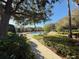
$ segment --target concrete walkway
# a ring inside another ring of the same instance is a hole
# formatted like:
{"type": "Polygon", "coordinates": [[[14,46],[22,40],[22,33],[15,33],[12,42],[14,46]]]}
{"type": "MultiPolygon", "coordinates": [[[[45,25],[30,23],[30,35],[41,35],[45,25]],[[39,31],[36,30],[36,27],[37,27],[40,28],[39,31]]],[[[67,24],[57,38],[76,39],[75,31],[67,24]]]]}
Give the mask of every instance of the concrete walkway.
{"type": "Polygon", "coordinates": [[[32,38],[32,36],[28,34],[27,36],[31,43],[30,46],[31,44],[32,50],[35,54],[36,58],[37,59],[63,59],[60,57],[49,49],[43,45],[38,41],[37,40],[32,38]]]}

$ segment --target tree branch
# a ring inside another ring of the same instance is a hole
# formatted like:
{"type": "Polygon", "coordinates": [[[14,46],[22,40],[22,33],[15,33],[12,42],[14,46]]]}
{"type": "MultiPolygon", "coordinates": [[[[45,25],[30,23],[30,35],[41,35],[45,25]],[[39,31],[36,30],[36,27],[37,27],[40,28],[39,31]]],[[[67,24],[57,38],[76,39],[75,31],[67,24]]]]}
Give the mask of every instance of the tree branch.
{"type": "Polygon", "coordinates": [[[24,0],[19,0],[21,1],[17,3],[15,8],[16,9],[11,12],[15,12],[18,8],[21,3],[23,3],[24,0]]]}
{"type": "Polygon", "coordinates": [[[2,0],[1,0],[2,2],[7,3],[6,1],[2,0]]]}
{"type": "Polygon", "coordinates": [[[18,14],[19,16],[19,14],[23,15],[27,17],[32,17],[32,16],[26,13],[20,12],[16,12],[12,15],[18,14]]]}
{"type": "Polygon", "coordinates": [[[44,17],[40,14],[34,15],[22,12],[16,12],[12,15],[23,15],[28,18],[32,17],[31,18],[34,16],[34,18],[39,18],[40,19],[44,17]]]}

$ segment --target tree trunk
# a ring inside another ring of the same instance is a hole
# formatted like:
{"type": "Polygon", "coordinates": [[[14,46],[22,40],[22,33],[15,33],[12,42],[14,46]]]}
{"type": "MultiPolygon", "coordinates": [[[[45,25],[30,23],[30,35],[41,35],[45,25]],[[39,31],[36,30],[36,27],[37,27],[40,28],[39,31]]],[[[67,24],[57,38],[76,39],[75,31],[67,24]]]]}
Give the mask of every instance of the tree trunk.
{"type": "Polygon", "coordinates": [[[5,13],[6,14],[2,15],[2,18],[0,22],[0,39],[2,39],[6,38],[7,33],[8,29],[9,20],[11,16],[10,15],[5,13]]]}
{"type": "Polygon", "coordinates": [[[1,16],[0,25],[0,39],[2,39],[6,38],[7,33],[8,29],[9,20],[11,16],[12,5],[12,1],[14,0],[7,0],[4,10],[4,11],[1,16]]]}
{"type": "Polygon", "coordinates": [[[68,0],[68,8],[69,20],[69,38],[72,38],[72,26],[71,22],[72,18],[71,20],[71,15],[70,4],[70,0],[68,0]]]}

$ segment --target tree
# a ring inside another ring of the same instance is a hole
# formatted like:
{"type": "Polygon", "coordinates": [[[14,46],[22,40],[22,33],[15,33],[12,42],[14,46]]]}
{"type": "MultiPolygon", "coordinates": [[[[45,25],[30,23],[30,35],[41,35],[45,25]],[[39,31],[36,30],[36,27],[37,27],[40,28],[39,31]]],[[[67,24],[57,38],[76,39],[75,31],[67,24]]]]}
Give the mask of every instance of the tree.
{"type": "MultiPolygon", "coordinates": [[[[69,27],[68,22],[69,24],[68,17],[68,16],[65,17],[60,20],[60,21],[55,24],[56,26],[56,30],[59,31],[63,31],[68,30],[69,27]]],[[[79,29],[79,10],[77,9],[76,9],[72,11],[72,16],[71,14],[72,18],[72,30],[76,30],[79,29]]]]}
{"type": "Polygon", "coordinates": [[[32,19],[37,19],[39,21],[45,19],[50,15],[52,6],[54,2],[55,4],[55,2],[59,0],[49,0],[51,1],[47,0],[0,0],[0,14],[1,18],[0,23],[0,38],[2,38],[6,37],[8,29],[8,24],[10,19],[14,17],[14,19],[18,20],[17,19],[19,20],[19,22],[25,21],[27,18],[30,22],[32,19]],[[49,7],[46,7],[47,6],[49,7]]]}
{"type": "Polygon", "coordinates": [[[71,21],[72,23],[71,14],[70,4],[70,0],[68,0],[68,10],[69,22],[69,38],[72,38],[72,28],[71,21]]]}
{"type": "Polygon", "coordinates": [[[55,28],[55,24],[46,24],[43,28],[43,29],[45,32],[49,32],[53,30],[54,32],[55,28]]]}

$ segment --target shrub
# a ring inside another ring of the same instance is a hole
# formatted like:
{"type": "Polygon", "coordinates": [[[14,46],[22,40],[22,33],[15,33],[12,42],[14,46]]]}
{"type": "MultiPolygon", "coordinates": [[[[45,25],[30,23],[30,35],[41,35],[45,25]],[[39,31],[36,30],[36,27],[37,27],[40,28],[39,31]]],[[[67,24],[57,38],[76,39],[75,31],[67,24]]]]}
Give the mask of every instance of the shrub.
{"type": "Polygon", "coordinates": [[[0,59],[34,59],[34,55],[31,50],[30,46],[29,46],[27,38],[25,37],[20,36],[20,38],[18,35],[14,34],[10,34],[9,36],[8,34],[8,38],[3,40],[0,40],[0,59]]]}
{"type": "Polygon", "coordinates": [[[57,44],[57,46],[55,47],[57,51],[57,53],[58,53],[66,57],[66,56],[70,54],[70,49],[68,47],[61,44],[57,44]]]}
{"type": "Polygon", "coordinates": [[[10,24],[8,26],[8,31],[11,32],[16,33],[16,31],[14,25],[10,24]]]}

